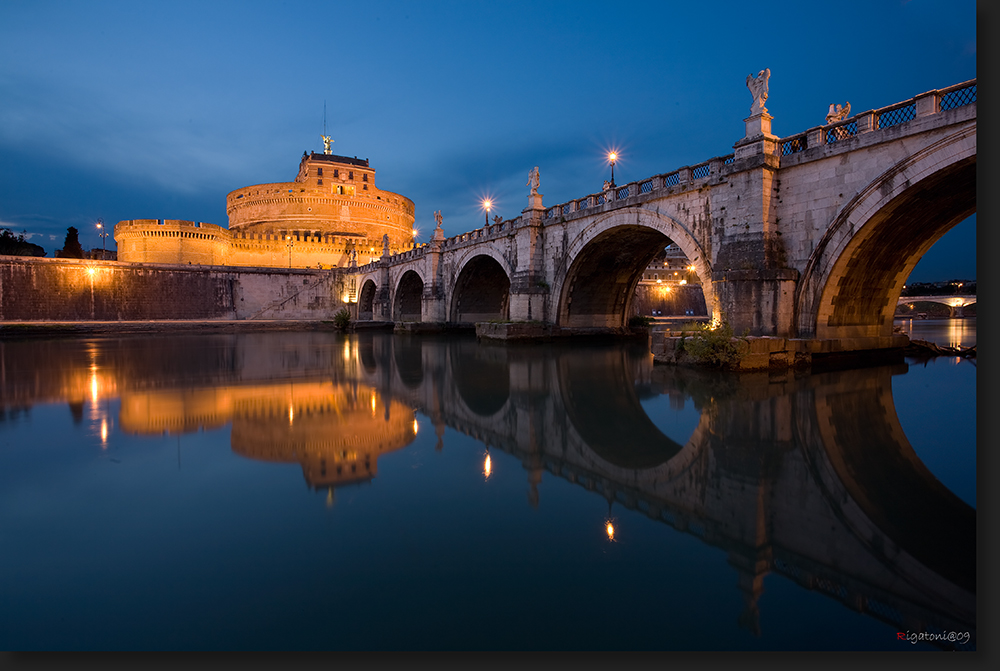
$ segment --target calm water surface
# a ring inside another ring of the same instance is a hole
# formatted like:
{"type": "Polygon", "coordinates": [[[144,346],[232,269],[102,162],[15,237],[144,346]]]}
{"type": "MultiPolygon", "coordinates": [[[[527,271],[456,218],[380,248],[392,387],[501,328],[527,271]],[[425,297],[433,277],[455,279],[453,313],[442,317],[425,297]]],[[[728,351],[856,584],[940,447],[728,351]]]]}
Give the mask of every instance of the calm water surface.
{"type": "Polygon", "coordinates": [[[0,649],[123,649],[916,650],[975,647],[976,367],[953,357],[815,375],[734,375],[651,366],[647,352],[627,346],[480,346],[475,340],[316,333],[258,334],[0,342],[0,595],[0,649]],[[953,632],[958,643],[910,644],[898,634],[953,632]]]}

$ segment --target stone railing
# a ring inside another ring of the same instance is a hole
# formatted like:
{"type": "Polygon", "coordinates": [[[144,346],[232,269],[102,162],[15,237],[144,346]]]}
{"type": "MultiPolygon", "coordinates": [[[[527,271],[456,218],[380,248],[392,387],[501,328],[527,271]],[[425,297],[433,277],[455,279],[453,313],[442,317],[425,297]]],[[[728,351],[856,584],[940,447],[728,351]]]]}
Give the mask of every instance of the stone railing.
{"type": "Polygon", "coordinates": [[[516,220],[508,220],[495,224],[487,225],[459,235],[448,238],[443,241],[442,248],[447,249],[462,245],[469,242],[483,240],[496,239],[508,235],[515,227],[516,220]]]}
{"type": "Polygon", "coordinates": [[[566,217],[574,213],[604,205],[609,202],[620,201],[639,196],[650,194],[677,186],[685,186],[721,173],[724,167],[733,163],[734,154],[711,159],[693,166],[686,166],[669,173],[665,173],[617,187],[611,192],[602,192],[593,194],[548,208],[544,218],[566,217]]]}
{"type": "Polygon", "coordinates": [[[815,147],[834,143],[861,134],[880,129],[889,128],[911,120],[971,104],[977,102],[977,80],[974,79],[942,89],[928,92],[907,100],[878,109],[862,113],[848,119],[832,124],[821,126],[781,139],[778,144],[780,155],[789,155],[815,147]]]}

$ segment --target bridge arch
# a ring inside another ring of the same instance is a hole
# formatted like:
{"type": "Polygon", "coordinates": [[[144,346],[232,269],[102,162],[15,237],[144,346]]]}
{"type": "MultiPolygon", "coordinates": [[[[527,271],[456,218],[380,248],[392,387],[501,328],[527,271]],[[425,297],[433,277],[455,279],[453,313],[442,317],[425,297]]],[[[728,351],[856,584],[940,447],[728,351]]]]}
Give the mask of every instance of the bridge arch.
{"type": "Polygon", "coordinates": [[[797,327],[799,336],[822,338],[885,337],[891,336],[893,315],[907,277],[920,259],[946,232],[976,211],[976,126],[971,124],[909,156],[881,174],[864,188],[841,210],[812,253],[796,290],[797,327]]]}
{"type": "Polygon", "coordinates": [[[699,241],[686,226],[666,215],[639,206],[617,210],[595,220],[585,228],[571,241],[566,250],[567,271],[557,277],[552,295],[558,296],[556,323],[565,326],[600,326],[619,327],[625,325],[634,292],[643,272],[658,251],[669,242],[676,243],[695,268],[695,272],[701,281],[706,304],[711,314],[719,314],[719,304],[711,283],[712,269],[708,257],[699,241]]]}
{"type": "Polygon", "coordinates": [[[409,269],[402,273],[395,289],[392,314],[394,321],[421,321],[421,310],[424,281],[416,271],[409,269]]]}
{"type": "Polygon", "coordinates": [[[487,321],[497,319],[507,319],[509,315],[510,276],[501,263],[490,252],[472,255],[462,266],[455,282],[451,299],[450,320],[454,322],[466,322],[487,321]]]}
{"type": "Polygon", "coordinates": [[[364,281],[359,295],[358,310],[358,321],[371,321],[374,317],[374,304],[377,288],[374,281],[369,278],[364,281]]]}

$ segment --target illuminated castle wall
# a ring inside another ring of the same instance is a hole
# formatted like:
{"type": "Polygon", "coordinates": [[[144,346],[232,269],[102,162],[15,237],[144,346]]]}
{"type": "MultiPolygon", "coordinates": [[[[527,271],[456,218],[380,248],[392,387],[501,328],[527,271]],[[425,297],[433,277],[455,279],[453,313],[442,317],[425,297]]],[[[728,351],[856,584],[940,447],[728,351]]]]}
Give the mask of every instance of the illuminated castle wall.
{"type": "Polygon", "coordinates": [[[253,185],[233,191],[227,197],[228,229],[208,223],[173,220],[128,220],[119,222],[115,229],[119,260],[125,262],[273,267],[341,267],[349,265],[355,253],[359,265],[381,256],[384,236],[388,236],[390,253],[398,253],[413,245],[414,203],[397,193],[377,189],[368,160],[325,154],[303,154],[294,182],[253,185]]]}

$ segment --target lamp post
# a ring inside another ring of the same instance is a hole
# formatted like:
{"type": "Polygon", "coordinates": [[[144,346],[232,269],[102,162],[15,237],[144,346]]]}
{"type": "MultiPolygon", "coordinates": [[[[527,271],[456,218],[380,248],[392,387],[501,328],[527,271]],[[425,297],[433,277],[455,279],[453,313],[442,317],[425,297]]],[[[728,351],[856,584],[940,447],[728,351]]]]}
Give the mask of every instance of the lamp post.
{"type": "Polygon", "coordinates": [[[286,235],[287,244],[286,245],[289,251],[289,270],[291,267],[291,261],[292,249],[294,245],[291,235],[286,235]]]}
{"type": "Polygon", "coordinates": [[[482,206],[484,209],[485,225],[488,226],[489,224],[489,214],[492,207],[492,202],[489,198],[482,200],[482,206]]]}
{"type": "Polygon", "coordinates": [[[611,165],[611,186],[613,187],[615,186],[614,173],[614,165],[617,160],[618,156],[616,152],[613,151],[608,154],[608,159],[611,165]]]}
{"type": "Polygon", "coordinates": [[[104,230],[103,225],[103,221],[100,217],[96,226],[99,231],[99,235],[102,239],[102,260],[106,260],[106,239],[109,234],[104,230]]]}

